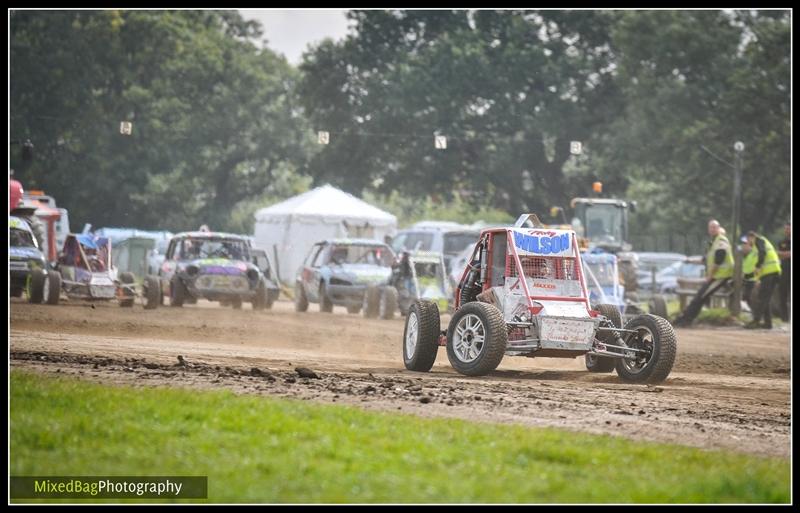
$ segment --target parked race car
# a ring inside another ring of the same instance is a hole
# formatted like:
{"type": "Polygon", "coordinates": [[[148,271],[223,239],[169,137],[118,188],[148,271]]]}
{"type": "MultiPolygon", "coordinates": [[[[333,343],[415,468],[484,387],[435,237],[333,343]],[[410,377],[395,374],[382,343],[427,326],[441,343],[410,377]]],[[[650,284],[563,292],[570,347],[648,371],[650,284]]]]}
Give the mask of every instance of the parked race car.
{"type": "Polygon", "coordinates": [[[393,318],[395,311],[394,306],[399,309],[402,315],[406,315],[411,305],[418,299],[425,299],[436,302],[441,312],[449,309],[451,296],[449,285],[446,278],[446,269],[442,253],[422,251],[412,252],[404,251],[393,265],[391,278],[388,285],[382,289],[379,308],[379,317],[386,319],[393,318]],[[395,296],[397,303],[392,303],[395,296]]]}
{"type": "Polygon", "coordinates": [[[381,290],[387,285],[391,272],[391,266],[395,256],[390,247],[378,241],[363,239],[333,239],[319,242],[313,246],[296,276],[294,298],[296,312],[306,312],[310,303],[319,303],[320,312],[331,312],[334,305],[345,306],[349,313],[359,313],[363,308],[365,316],[374,317],[378,315],[381,290]]]}
{"type": "Polygon", "coordinates": [[[522,214],[513,227],[486,229],[482,231],[474,253],[462,275],[456,295],[456,309],[445,332],[440,329],[439,307],[432,301],[418,300],[410,308],[406,321],[403,344],[404,364],[408,370],[427,372],[433,366],[439,346],[446,346],[449,362],[460,373],[471,376],[486,375],[497,367],[505,355],[535,357],[574,357],[584,355],[588,371],[612,372],[615,368],[622,381],[652,384],[666,379],[674,363],[677,347],[675,331],[666,319],[650,314],[637,315],[622,327],[619,310],[612,305],[601,304],[591,308],[576,236],[573,230],[544,229],[534,214],[522,214]]]}
{"type": "MultiPolygon", "coordinates": [[[[625,294],[626,291],[620,280],[620,274],[617,255],[601,251],[581,253],[588,288],[590,296],[590,305],[603,304],[612,304],[619,310],[623,320],[627,320],[644,312],[642,306],[625,294]]],[[[665,298],[660,294],[651,294],[647,303],[647,312],[651,313],[667,319],[667,306],[665,298]]]]}
{"type": "MultiPolygon", "coordinates": [[[[141,294],[137,292],[134,275],[129,272],[119,273],[112,260],[111,244],[108,238],[94,236],[90,234],[68,234],[54,269],[50,274],[61,279],[51,280],[51,289],[54,285],[54,281],[60,281],[61,290],[69,299],[98,300],[118,300],[121,307],[132,307],[136,298],[141,294]]],[[[151,275],[144,277],[142,295],[145,309],[155,309],[159,303],[157,278],[151,275]]]]}
{"type": "Polygon", "coordinates": [[[45,257],[39,247],[33,231],[29,224],[23,219],[13,216],[9,216],[9,266],[10,294],[14,297],[21,297],[25,290],[30,303],[41,303],[45,301],[49,303],[58,302],[60,287],[60,277],[48,269],[45,257]]]}
{"type": "Polygon", "coordinates": [[[214,300],[239,310],[244,302],[251,302],[254,311],[271,308],[276,295],[269,290],[275,288],[253,261],[251,243],[246,237],[227,233],[204,231],[178,233],[170,241],[159,274],[162,298],[168,297],[172,306],[181,307],[185,304],[196,303],[198,299],[214,300]]]}

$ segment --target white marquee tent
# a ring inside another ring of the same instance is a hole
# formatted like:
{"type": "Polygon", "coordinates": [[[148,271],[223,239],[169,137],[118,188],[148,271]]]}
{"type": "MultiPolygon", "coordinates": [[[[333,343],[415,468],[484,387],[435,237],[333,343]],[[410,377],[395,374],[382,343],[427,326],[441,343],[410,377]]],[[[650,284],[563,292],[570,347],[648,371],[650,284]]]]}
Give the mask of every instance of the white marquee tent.
{"type": "Polygon", "coordinates": [[[255,213],[255,246],[266,250],[272,259],[277,249],[279,277],[284,284],[293,286],[295,274],[303,262],[314,243],[331,238],[362,238],[383,240],[385,235],[392,235],[396,232],[397,221],[396,217],[330,185],[325,185],[260,210],[255,213]]]}

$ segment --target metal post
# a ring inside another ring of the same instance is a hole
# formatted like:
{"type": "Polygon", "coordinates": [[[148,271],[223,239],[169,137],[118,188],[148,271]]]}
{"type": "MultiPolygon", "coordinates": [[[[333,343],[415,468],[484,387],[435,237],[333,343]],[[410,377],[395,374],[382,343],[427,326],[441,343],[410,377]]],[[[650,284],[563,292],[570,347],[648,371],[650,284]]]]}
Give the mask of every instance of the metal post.
{"type": "Polygon", "coordinates": [[[734,283],[732,300],[729,309],[732,316],[738,317],[741,312],[742,282],[742,257],[741,253],[738,249],[738,245],[740,236],[739,227],[739,221],[741,206],[742,155],[744,148],[744,144],[738,140],[734,145],[735,154],[734,177],[734,186],[733,217],[732,230],[733,238],[731,242],[734,252],[734,283]]]}

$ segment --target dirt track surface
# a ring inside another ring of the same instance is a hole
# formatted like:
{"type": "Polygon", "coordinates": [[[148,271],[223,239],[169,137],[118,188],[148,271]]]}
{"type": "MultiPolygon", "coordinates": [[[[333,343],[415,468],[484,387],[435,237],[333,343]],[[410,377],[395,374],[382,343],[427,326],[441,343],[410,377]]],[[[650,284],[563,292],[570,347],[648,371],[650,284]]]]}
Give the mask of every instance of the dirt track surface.
{"type": "Polygon", "coordinates": [[[127,310],[112,304],[69,303],[57,306],[32,305],[13,299],[10,305],[10,363],[13,368],[74,375],[95,381],[138,386],[176,386],[200,388],[226,388],[238,392],[281,396],[324,402],[352,404],[373,409],[492,422],[506,422],[553,427],[646,440],[785,457],[790,455],[790,331],[747,331],[739,329],[678,329],[678,358],[669,379],[655,386],[625,384],[614,374],[593,374],[586,372],[582,358],[572,359],[505,357],[498,370],[484,378],[469,378],[454,372],[442,347],[431,373],[414,373],[404,369],[401,350],[404,319],[374,320],[347,314],[342,307],[324,315],[312,304],[308,313],[295,313],[291,302],[277,302],[271,311],[234,310],[207,303],[178,308],[165,307],[147,312],[139,305],[127,310]],[[319,378],[306,378],[298,374],[297,367],[312,369],[319,378]]]}

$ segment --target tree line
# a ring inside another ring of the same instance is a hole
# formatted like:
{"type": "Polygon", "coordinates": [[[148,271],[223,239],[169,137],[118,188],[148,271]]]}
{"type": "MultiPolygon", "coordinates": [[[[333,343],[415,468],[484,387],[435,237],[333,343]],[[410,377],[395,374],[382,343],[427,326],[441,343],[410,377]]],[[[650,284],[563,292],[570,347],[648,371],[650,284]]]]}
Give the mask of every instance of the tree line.
{"type": "Polygon", "coordinates": [[[11,145],[11,165],[24,185],[48,190],[81,223],[181,230],[205,223],[220,229],[251,231],[253,210],[316,184],[331,183],[355,194],[377,197],[437,198],[445,204],[473,205],[476,212],[494,208],[514,218],[520,211],[548,212],[551,206],[567,206],[571,197],[589,195],[592,181],[602,180],[606,195],[637,200],[634,232],[701,232],[710,216],[727,225],[732,213],[733,143],[744,142],[742,228],[770,232],[782,225],[790,212],[790,12],[785,10],[747,11],[348,11],[353,29],[342,41],[325,40],[307,50],[297,68],[257,41],[265,35],[257,22],[246,21],[235,11],[13,11],[10,20],[10,140],[34,143],[34,159],[24,159],[20,147],[11,145]],[[133,123],[130,137],[118,133],[121,120],[133,123]],[[329,145],[316,144],[319,129],[330,133],[329,145]],[[447,149],[435,148],[434,134],[446,137],[447,149]],[[570,153],[571,141],[582,141],[582,154],[570,153]]]}

